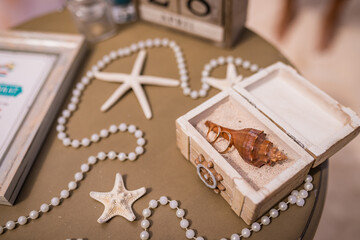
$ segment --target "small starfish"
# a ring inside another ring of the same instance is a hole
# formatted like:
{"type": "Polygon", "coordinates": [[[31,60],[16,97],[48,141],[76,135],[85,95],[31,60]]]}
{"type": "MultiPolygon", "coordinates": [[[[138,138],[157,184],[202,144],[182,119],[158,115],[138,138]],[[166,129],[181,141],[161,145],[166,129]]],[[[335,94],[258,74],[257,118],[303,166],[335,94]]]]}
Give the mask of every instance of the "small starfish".
{"type": "Polygon", "coordinates": [[[103,223],[107,221],[113,217],[118,215],[123,217],[130,221],[134,221],[136,218],[132,210],[132,204],[138,199],[144,195],[146,191],[145,187],[132,191],[128,191],[125,187],[121,174],[117,173],[115,183],[112,191],[108,192],[90,192],[90,196],[94,199],[102,203],[105,207],[104,211],[98,220],[99,223],[103,223]]]}
{"type": "Polygon", "coordinates": [[[117,73],[107,73],[97,72],[94,74],[97,79],[100,80],[112,82],[118,82],[123,83],[110,97],[101,107],[101,111],[106,111],[120,98],[131,88],[132,88],[134,92],[137,97],[140,104],[147,119],[149,119],[152,117],[152,113],[144,91],[140,84],[148,84],[166,86],[178,86],[180,81],[173,79],[151,76],[145,76],[141,74],[146,56],[146,51],[142,49],[139,53],[132,70],[131,74],[117,73]]]}
{"type": "Polygon", "coordinates": [[[221,90],[226,90],[224,89],[230,88],[234,85],[239,82],[243,79],[243,76],[241,75],[237,75],[237,73],[235,65],[232,63],[228,63],[227,68],[226,78],[224,79],[219,79],[211,77],[205,77],[207,83],[211,86],[215,88],[217,88],[221,90]]]}

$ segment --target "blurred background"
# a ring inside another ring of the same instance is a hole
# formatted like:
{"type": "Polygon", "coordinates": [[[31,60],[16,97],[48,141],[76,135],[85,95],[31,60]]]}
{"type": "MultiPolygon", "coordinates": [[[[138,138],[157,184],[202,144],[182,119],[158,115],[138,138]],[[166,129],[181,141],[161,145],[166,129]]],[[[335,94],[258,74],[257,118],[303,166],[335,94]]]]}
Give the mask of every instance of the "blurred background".
{"type": "MultiPolygon", "coordinates": [[[[300,0],[296,1],[276,0],[249,0],[247,27],[256,32],[275,46],[297,67],[304,76],[342,104],[351,108],[360,115],[360,0],[341,0],[333,7],[340,10],[337,18],[332,11],[332,0],[300,0]],[[327,16],[334,20],[329,28],[327,16]]],[[[360,236],[360,209],[357,205],[360,200],[360,136],[331,158],[330,164],[328,190],[324,211],[315,238],[320,240],[327,239],[356,239],[356,236],[360,236]]],[[[7,29],[33,18],[59,9],[63,6],[64,0],[0,0],[0,29],[7,29]]]]}

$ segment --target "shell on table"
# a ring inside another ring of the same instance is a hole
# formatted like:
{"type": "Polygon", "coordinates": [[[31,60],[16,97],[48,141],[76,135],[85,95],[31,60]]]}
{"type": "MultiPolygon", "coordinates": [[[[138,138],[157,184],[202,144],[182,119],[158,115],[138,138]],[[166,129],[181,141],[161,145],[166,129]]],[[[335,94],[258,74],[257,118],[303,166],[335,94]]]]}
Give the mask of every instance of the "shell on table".
{"type": "Polygon", "coordinates": [[[252,128],[246,128],[238,130],[229,129],[214,123],[210,121],[206,121],[205,125],[209,128],[207,136],[208,141],[210,141],[208,137],[210,132],[214,132],[217,134],[215,138],[212,142],[215,142],[219,137],[223,137],[224,139],[228,140],[228,147],[221,153],[225,153],[233,146],[235,147],[244,161],[254,166],[259,167],[263,166],[265,164],[272,165],[277,162],[286,160],[287,156],[281,151],[276,147],[274,146],[272,142],[266,139],[266,135],[263,131],[252,128]]]}

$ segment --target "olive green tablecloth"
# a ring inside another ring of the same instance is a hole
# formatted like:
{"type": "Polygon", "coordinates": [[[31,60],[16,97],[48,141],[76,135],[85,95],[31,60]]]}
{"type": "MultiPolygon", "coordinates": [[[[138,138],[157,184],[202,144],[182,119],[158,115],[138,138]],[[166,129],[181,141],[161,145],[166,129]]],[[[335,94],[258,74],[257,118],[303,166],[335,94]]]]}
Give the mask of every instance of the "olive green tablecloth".
{"type": "MultiPolygon", "coordinates": [[[[167,88],[147,85],[145,89],[153,111],[153,120],[147,120],[144,115],[133,92],[129,92],[110,111],[103,113],[98,109],[120,84],[110,83],[94,80],[85,90],[78,109],[70,120],[67,128],[71,138],[81,139],[110,126],[122,122],[134,124],[144,130],[147,141],[145,154],[135,161],[106,160],[95,165],[67,200],[36,220],[0,235],[0,239],[61,239],[72,238],[103,239],[139,239],[141,212],[148,204],[149,200],[165,195],[180,201],[180,207],[186,209],[186,218],[190,219],[190,228],[197,229],[197,236],[205,236],[209,239],[229,238],[233,233],[239,233],[246,225],[231,209],[224,199],[205,186],[196,174],[196,169],[181,155],[176,146],[175,127],[175,119],[201,103],[204,99],[194,100],[184,96],[180,88],[167,88]],[[130,191],[145,186],[147,190],[146,195],[138,200],[133,206],[137,217],[137,221],[129,222],[121,217],[116,217],[104,224],[100,224],[96,221],[103,211],[103,205],[88,196],[90,191],[108,191],[112,189],[116,173],[123,173],[126,186],[130,191]]],[[[74,149],[65,147],[56,137],[56,121],[52,127],[18,197],[15,207],[0,206],[0,224],[4,224],[8,220],[15,220],[22,215],[27,215],[32,209],[38,209],[42,203],[49,203],[52,196],[58,196],[61,190],[67,188],[67,184],[80,169],[81,164],[87,162],[88,156],[96,154],[100,151],[130,152],[136,147],[135,138],[129,134],[117,134],[87,148],[74,149]]],[[[74,85],[88,69],[106,54],[113,50],[147,38],[166,37],[176,41],[184,51],[189,68],[191,86],[197,90],[200,86],[200,77],[204,64],[214,57],[231,55],[241,57],[264,67],[278,61],[287,61],[277,50],[250,30],[245,30],[239,44],[231,50],[221,49],[203,41],[189,36],[145,23],[134,23],[122,27],[116,36],[91,47],[78,70],[74,85]]],[[[258,233],[253,234],[252,239],[311,239],[315,233],[323,205],[327,179],[327,163],[312,171],[316,191],[312,191],[303,208],[292,206],[258,233]]],[[[150,232],[153,239],[185,239],[185,231],[180,228],[175,212],[168,207],[159,207],[151,218],[150,232]]],[[[143,74],[174,78],[178,79],[178,71],[173,52],[168,49],[150,49],[143,74]]],[[[27,22],[16,29],[20,30],[71,33],[77,33],[70,15],[66,12],[55,13],[27,22]]],[[[105,70],[115,72],[130,72],[136,55],[116,61],[105,70]]],[[[225,67],[215,71],[215,75],[220,76],[225,74],[225,67]]],[[[216,94],[219,90],[211,89],[208,98],[216,94]]],[[[64,105],[68,104],[71,90],[64,105]]],[[[249,75],[250,71],[241,71],[245,75],[249,75]]]]}

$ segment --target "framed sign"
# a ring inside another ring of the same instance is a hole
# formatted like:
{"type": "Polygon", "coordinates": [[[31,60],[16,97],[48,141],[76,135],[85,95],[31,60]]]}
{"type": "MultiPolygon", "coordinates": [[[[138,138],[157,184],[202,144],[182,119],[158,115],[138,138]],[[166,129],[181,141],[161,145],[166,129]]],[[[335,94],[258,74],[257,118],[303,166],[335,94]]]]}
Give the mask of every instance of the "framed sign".
{"type": "Polygon", "coordinates": [[[71,84],[71,80],[75,72],[79,62],[85,51],[85,39],[79,35],[69,35],[28,32],[0,31],[0,150],[0,203],[10,205],[14,203],[15,199],[41,145],[52,122],[71,84]]]}

